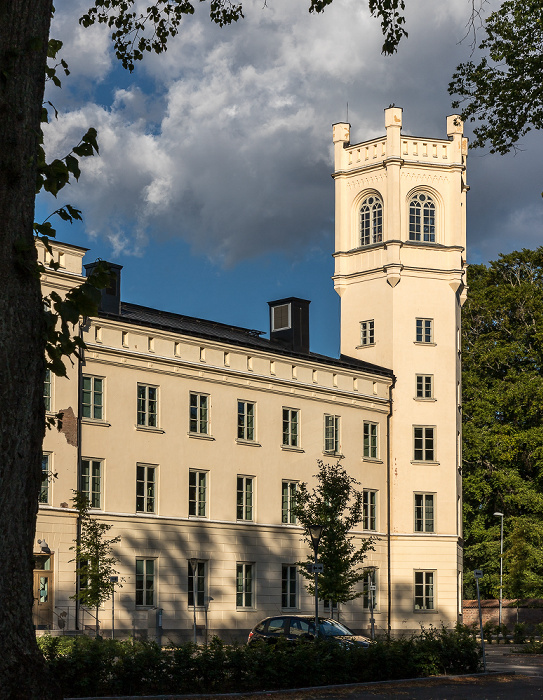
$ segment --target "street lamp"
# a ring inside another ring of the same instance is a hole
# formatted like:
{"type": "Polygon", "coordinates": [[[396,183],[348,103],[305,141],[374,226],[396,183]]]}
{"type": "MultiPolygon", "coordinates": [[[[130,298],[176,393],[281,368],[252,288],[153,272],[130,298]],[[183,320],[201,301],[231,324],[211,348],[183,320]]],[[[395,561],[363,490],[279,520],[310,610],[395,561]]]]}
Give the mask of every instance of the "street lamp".
{"type": "Polygon", "coordinates": [[[314,587],[315,589],[315,636],[318,637],[319,626],[318,615],[318,566],[317,568],[318,560],[318,548],[324,527],[320,524],[313,524],[308,527],[314,551],[314,563],[313,568],[315,579],[314,587]]]}
{"type": "Polygon", "coordinates": [[[493,516],[500,517],[501,520],[500,525],[500,577],[499,600],[499,624],[501,628],[502,622],[502,608],[503,586],[503,534],[504,514],[500,512],[495,512],[493,516]]]}
{"type": "Polygon", "coordinates": [[[368,599],[370,614],[371,635],[371,639],[374,640],[375,638],[375,620],[374,616],[375,594],[376,588],[375,579],[375,575],[376,567],[369,567],[366,569],[367,573],[368,599]]]}
{"type": "Polygon", "coordinates": [[[193,590],[193,639],[195,646],[197,643],[196,613],[196,611],[197,580],[198,559],[192,557],[189,561],[191,568],[192,572],[193,590]]]}

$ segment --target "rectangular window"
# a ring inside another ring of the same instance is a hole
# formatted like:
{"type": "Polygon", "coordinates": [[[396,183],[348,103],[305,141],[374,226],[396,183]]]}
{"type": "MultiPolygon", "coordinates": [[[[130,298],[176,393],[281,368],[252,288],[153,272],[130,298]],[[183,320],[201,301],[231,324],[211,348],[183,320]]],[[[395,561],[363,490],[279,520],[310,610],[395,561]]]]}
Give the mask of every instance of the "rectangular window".
{"type": "Polygon", "coordinates": [[[198,561],[195,568],[195,573],[189,560],[188,565],[188,603],[189,607],[193,607],[195,602],[197,607],[204,607],[205,603],[205,562],[202,561],[198,561]],[[194,593],[196,587],[196,601],[194,601],[194,593]]]}
{"type": "Polygon", "coordinates": [[[378,424],[368,422],[364,422],[363,429],[363,455],[365,458],[378,459],[378,424]]]}
{"type": "Polygon", "coordinates": [[[137,426],[152,427],[156,428],[158,425],[158,387],[151,386],[142,384],[138,384],[137,389],[137,426]]]}
{"type": "Polygon", "coordinates": [[[155,603],[155,559],[138,559],[136,562],[136,593],[135,600],[136,606],[153,606],[155,603]]]}
{"type": "Polygon", "coordinates": [[[324,610],[327,615],[333,618],[335,613],[337,617],[338,606],[337,602],[329,599],[324,599],[323,602],[324,610]]]}
{"type": "Polygon", "coordinates": [[[201,434],[209,434],[209,396],[204,394],[190,393],[190,407],[189,432],[201,434]]]}
{"type": "Polygon", "coordinates": [[[52,474],[51,471],[51,454],[42,454],[42,477],[39,498],[39,504],[49,504],[50,494],[50,482],[52,474]]]}
{"type": "Polygon", "coordinates": [[[52,383],[51,369],[46,369],[44,384],[44,403],[46,412],[51,410],[52,383]]]}
{"type": "Polygon", "coordinates": [[[102,464],[100,460],[82,459],[81,464],[81,490],[84,496],[86,497],[90,507],[98,509],[101,508],[101,488],[102,464]]]}
{"type": "Polygon", "coordinates": [[[434,587],[435,583],[435,571],[414,571],[414,606],[415,610],[435,610],[435,591],[434,587]]]}
{"type": "Polygon", "coordinates": [[[136,498],[136,512],[152,513],[156,513],[156,466],[137,465],[136,498]]]}
{"type": "Polygon", "coordinates": [[[414,426],[413,430],[414,440],[414,461],[435,461],[435,428],[428,426],[414,426]]]}
{"type": "Polygon", "coordinates": [[[254,441],[255,439],[255,414],[256,404],[242,401],[238,401],[238,411],[237,434],[237,438],[241,440],[254,441]]]}
{"type": "Polygon", "coordinates": [[[206,517],[207,473],[203,471],[189,470],[189,516],[206,517]]]}
{"type": "Polygon", "coordinates": [[[103,420],[103,379],[98,377],[88,376],[83,376],[82,381],[82,417],[98,420],[103,420]]]}
{"type": "Polygon", "coordinates": [[[363,346],[368,345],[372,345],[375,343],[374,328],[374,320],[368,320],[360,322],[361,337],[360,344],[363,346]]]}
{"type": "Polygon", "coordinates": [[[416,375],[416,398],[430,399],[433,398],[433,375],[416,375]]]}
{"type": "Polygon", "coordinates": [[[239,608],[249,608],[253,607],[253,597],[254,593],[253,589],[254,571],[254,565],[251,563],[238,563],[236,566],[236,606],[239,608]]]}
{"type": "Polygon", "coordinates": [[[283,304],[271,308],[272,324],[272,331],[277,331],[287,329],[291,327],[291,308],[290,304],[283,304]]]}
{"type": "Polygon", "coordinates": [[[294,409],[284,408],[282,410],[283,419],[282,417],[282,443],[284,446],[295,447],[299,447],[299,411],[294,409]]]}
{"type": "Polygon", "coordinates": [[[362,518],[363,529],[377,531],[377,491],[373,490],[365,489],[363,491],[363,520],[362,518]]]}
{"type": "Polygon", "coordinates": [[[414,528],[415,532],[434,532],[434,494],[418,493],[414,493],[414,528]]]}
{"type": "Polygon", "coordinates": [[[365,572],[364,577],[362,581],[363,585],[363,609],[372,609],[374,610],[378,608],[377,572],[376,568],[365,572]]]}
{"type": "Polygon", "coordinates": [[[296,518],[292,510],[295,501],[297,488],[297,482],[289,481],[282,481],[282,524],[296,524],[296,518]]]}
{"type": "Polygon", "coordinates": [[[340,417],[332,415],[325,414],[324,419],[324,451],[330,453],[339,454],[340,450],[340,417]]]}
{"type": "Polygon", "coordinates": [[[433,343],[433,319],[416,318],[416,342],[425,343],[433,343]]]}
{"type": "Polygon", "coordinates": [[[297,574],[295,565],[282,565],[282,602],[281,604],[283,609],[293,609],[297,608],[297,574]]]}
{"type": "Polygon", "coordinates": [[[253,477],[237,476],[237,505],[236,516],[238,520],[242,520],[253,521],[253,506],[254,502],[253,493],[253,487],[254,481],[253,477]]]}

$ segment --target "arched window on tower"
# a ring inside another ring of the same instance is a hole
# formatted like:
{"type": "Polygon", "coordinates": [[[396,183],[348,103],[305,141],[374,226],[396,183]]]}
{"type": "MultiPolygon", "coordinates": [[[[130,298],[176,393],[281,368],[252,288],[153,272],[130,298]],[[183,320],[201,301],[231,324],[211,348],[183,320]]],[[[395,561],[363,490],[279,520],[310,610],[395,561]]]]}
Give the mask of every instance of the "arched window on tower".
{"type": "Polygon", "coordinates": [[[409,240],[435,243],[435,213],[436,209],[434,201],[431,196],[423,192],[415,194],[411,199],[409,206],[409,240]]]}
{"type": "Polygon", "coordinates": [[[360,245],[363,246],[381,242],[382,241],[383,221],[383,207],[380,198],[375,195],[370,195],[362,202],[360,210],[360,245]]]}

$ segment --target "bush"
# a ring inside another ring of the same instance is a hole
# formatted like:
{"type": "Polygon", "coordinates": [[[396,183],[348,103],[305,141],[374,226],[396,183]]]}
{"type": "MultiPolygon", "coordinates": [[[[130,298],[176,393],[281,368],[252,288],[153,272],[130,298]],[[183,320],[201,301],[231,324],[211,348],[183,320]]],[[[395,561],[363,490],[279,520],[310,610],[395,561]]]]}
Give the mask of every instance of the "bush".
{"type": "Polygon", "coordinates": [[[216,637],[206,646],[190,644],[162,649],[153,642],[141,641],[134,642],[83,637],[41,637],[38,641],[50,671],[57,680],[65,696],[76,697],[124,694],[129,695],[248,692],[298,687],[399,679],[440,674],[471,673],[479,669],[479,648],[471,630],[460,625],[455,631],[430,629],[410,638],[380,640],[369,647],[349,647],[321,640],[293,645],[281,639],[277,644],[227,645],[216,637]]]}
{"type": "Polygon", "coordinates": [[[513,638],[513,642],[516,644],[523,644],[526,640],[526,623],[516,623],[514,627],[513,638]]]}

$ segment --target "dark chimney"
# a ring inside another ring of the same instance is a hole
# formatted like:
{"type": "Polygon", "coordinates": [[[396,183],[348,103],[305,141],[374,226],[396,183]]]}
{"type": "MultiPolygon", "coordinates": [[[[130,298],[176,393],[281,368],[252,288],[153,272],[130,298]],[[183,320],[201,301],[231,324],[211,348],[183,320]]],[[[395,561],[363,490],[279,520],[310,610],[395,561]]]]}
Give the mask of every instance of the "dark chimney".
{"type": "Polygon", "coordinates": [[[287,348],[296,352],[309,353],[309,307],[310,301],[294,297],[268,302],[270,309],[270,339],[283,344],[287,348]]]}
{"type": "MultiPolygon", "coordinates": [[[[121,271],[123,266],[112,263],[105,263],[109,266],[110,276],[110,280],[108,286],[101,290],[101,298],[99,311],[120,315],[121,307],[120,291],[121,283],[121,271]]],[[[100,261],[85,264],[86,274],[89,278],[100,261]]]]}

